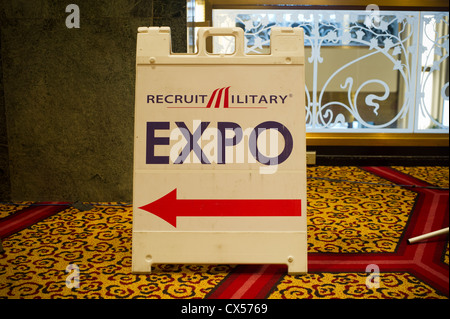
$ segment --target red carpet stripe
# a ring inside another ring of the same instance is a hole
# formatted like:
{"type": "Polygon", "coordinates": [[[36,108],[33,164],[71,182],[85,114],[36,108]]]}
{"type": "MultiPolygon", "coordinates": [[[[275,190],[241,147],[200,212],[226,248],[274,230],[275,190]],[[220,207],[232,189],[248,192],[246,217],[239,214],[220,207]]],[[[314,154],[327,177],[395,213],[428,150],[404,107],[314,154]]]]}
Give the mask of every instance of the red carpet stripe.
{"type": "Polygon", "coordinates": [[[259,287],[261,284],[259,283],[264,283],[264,278],[262,278],[269,267],[268,265],[264,265],[256,272],[247,277],[247,280],[235,291],[233,295],[231,295],[231,299],[246,299],[249,294],[252,295],[253,286],[257,283],[259,287]]]}
{"type": "MultiPolygon", "coordinates": [[[[382,272],[408,272],[434,287],[448,296],[449,292],[449,267],[442,262],[442,254],[448,242],[441,239],[429,240],[411,245],[407,245],[407,239],[419,235],[449,226],[449,194],[447,190],[420,188],[430,186],[430,184],[400,172],[388,167],[364,167],[363,169],[398,185],[413,185],[421,187],[406,187],[419,195],[407,226],[404,231],[402,239],[395,253],[372,253],[338,254],[314,253],[308,254],[308,269],[309,273],[320,272],[365,272],[366,265],[377,264],[382,272]]],[[[287,273],[287,267],[282,265],[261,266],[241,265],[236,267],[233,271],[207,298],[219,299],[240,298],[248,299],[267,298],[277,284],[287,273]]]]}
{"type": "Polygon", "coordinates": [[[0,219],[0,238],[5,238],[34,224],[44,219],[70,207],[70,204],[65,202],[41,202],[28,207],[4,218],[0,219]]]}
{"type": "Polygon", "coordinates": [[[247,281],[254,272],[257,272],[260,267],[259,265],[239,265],[222,281],[223,282],[206,297],[212,299],[230,299],[233,294],[247,281]]]}
{"type": "Polygon", "coordinates": [[[279,280],[283,278],[287,271],[287,266],[283,265],[271,265],[267,270],[262,276],[260,280],[253,285],[251,295],[246,294],[242,297],[250,299],[264,299],[268,297],[269,292],[273,289],[275,285],[279,280]]]}

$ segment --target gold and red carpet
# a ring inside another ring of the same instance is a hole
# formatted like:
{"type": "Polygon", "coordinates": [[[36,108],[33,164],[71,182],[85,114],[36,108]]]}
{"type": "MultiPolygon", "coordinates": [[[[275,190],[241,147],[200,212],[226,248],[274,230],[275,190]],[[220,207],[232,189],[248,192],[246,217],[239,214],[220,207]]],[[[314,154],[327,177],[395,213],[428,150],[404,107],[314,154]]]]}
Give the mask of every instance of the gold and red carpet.
{"type": "Polygon", "coordinates": [[[131,274],[132,218],[132,206],[125,203],[90,203],[93,209],[81,211],[68,203],[5,203],[0,205],[0,235],[4,249],[0,256],[0,298],[9,299],[69,299],[138,298],[177,299],[181,298],[212,299],[449,299],[449,259],[448,236],[440,236],[413,244],[406,243],[409,238],[449,226],[449,167],[343,167],[317,166],[308,168],[308,274],[292,276],[287,274],[287,267],[283,265],[155,265],[152,274],[131,274]]]}

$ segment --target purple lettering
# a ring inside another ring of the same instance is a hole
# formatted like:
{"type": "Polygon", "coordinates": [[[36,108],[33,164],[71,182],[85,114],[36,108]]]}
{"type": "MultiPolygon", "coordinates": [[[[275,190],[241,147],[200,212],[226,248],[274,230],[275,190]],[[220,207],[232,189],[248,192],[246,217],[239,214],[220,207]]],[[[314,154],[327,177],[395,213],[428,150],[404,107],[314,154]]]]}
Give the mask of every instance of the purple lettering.
{"type": "Polygon", "coordinates": [[[146,160],[146,164],[169,164],[169,156],[155,156],[155,152],[154,147],[156,145],[169,145],[170,142],[169,137],[155,137],[155,130],[167,130],[171,127],[169,122],[147,122],[147,135],[146,160]]]}
{"type": "Polygon", "coordinates": [[[194,96],[192,95],[190,95],[190,100],[188,100],[187,95],[184,95],[185,104],[186,103],[192,103],[194,98],[194,96]]]}
{"type": "Polygon", "coordinates": [[[190,153],[192,150],[200,160],[202,164],[210,164],[206,156],[203,152],[201,148],[198,144],[198,141],[210,122],[202,122],[192,135],[184,122],[175,122],[185,138],[188,142],[175,161],[174,164],[182,164],[190,153]]]}
{"type": "Polygon", "coordinates": [[[231,122],[219,122],[217,127],[218,131],[218,155],[217,159],[219,164],[225,164],[226,161],[225,156],[225,146],[233,146],[238,144],[242,140],[243,134],[242,129],[237,123],[231,122]],[[235,133],[234,137],[230,138],[226,138],[226,130],[231,130],[235,133]]]}
{"type": "Polygon", "coordinates": [[[173,95],[166,95],[165,98],[165,102],[169,104],[173,103],[173,101],[171,101],[170,102],[169,97],[173,97],[173,95]]]}
{"type": "Polygon", "coordinates": [[[255,159],[262,164],[267,165],[277,165],[283,163],[290,155],[293,149],[293,139],[291,134],[287,127],[277,122],[273,121],[268,121],[260,124],[254,128],[250,135],[250,150],[255,159]],[[257,144],[257,139],[260,133],[268,129],[274,129],[278,131],[283,137],[285,141],[285,146],[282,152],[278,156],[274,157],[267,157],[260,152],[259,152],[257,144]]]}
{"type": "Polygon", "coordinates": [[[266,103],[267,105],[267,100],[265,96],[263,95],[261,95],[261,96],[258,103],[261,104],[262,103],[266,103]]]}
{"type": "Polygon", "coordinates": [[[277,96],[273,95],[270,95],[270,103],[272,104],[273,103],[277,104],[277,96]]]}
{"type": "Polygon", "coordinates": [[[207,95],[200,95],[198,96],[202,98],[202,99],[201,103],[205,103],[205,98],[206,100],[207,95]]]}

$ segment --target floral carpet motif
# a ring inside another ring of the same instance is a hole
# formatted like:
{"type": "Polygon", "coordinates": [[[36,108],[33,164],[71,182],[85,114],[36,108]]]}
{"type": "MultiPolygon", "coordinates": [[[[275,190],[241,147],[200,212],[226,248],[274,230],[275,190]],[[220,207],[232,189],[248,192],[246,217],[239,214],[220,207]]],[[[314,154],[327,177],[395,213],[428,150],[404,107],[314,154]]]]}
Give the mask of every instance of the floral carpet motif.
{"type": "MultiPolygon", "coordinates": [[[[67,209],[8,238],[3,242],[6,252],[0,259],[0,296],[10,298],[181,298],[203,298],[229,271],[231,266],[205,265],[156,265],[151,275],[131,275],[131,259],[132,209],[131,205],[115,207],[96,205],[92,210],[83,212],[73,208],[67,209]],[[79,287],[69,289],[65,281],[75,274],[75,270],[79,275],[79,287]]],[[[109,203],[115,205],[120,203],[109,203]]]]}
{"type": "Polygon", "coordinates": [[[323,299],[334,298],[349,299],[448,299],[448,237],[440,237],[423,243],[407,245],[406,238],[448,226],[448,167],[394,167],[388,168],[308,166],[308,274],[289,276],[285,265],[154,265],[152,274],[131,274],[132,225],[132,205],[125,203],[89,203],[93,208],[86,211],[63,206],[48,217],[13,233],[2,236],[2,227],[15,216],[39,206],[32,202],[8,203],[0,204],[0,235],[5,252],[0,254],[0,298],[16,299],[41,298],[50,299],[61,298],[100,299],[104,298],[205,299],[241,298],[284,299],[302,298],[323,299]],[[379,267],[377,282],[365,268],[369,265],[379,267]],[[441,188],[429,190],[429,185],[441,188]]]}
{"type": "Polygon", "coordinates": [[[310,167],[307,175],[311,178],[308,182],[308,236],[309,252],[348,253],[367,252],[391,252],[395,251],[414,205],[417,194],[387,181],[377,176],[355,167],[318,167],[310,167]],[[365,183],[355,183],[363,180],[365,183]]]}
{"type": "Polygon", "coordinates": [[[415,277],[408,273],[383,273],[379,275],[379,281],[375,283],[374,279],[368,277],[367,273],[315,273],[302,276],[286,276],[278,285],[276,289],[269,297],[269,299],[329,299],[333,298],[346,299],[356,299],[360,298],[369,299],[397,299],[420,298],[434,298],[438,299],[444,297],[436,291],[436,290],[420,281],[415,277]]]}

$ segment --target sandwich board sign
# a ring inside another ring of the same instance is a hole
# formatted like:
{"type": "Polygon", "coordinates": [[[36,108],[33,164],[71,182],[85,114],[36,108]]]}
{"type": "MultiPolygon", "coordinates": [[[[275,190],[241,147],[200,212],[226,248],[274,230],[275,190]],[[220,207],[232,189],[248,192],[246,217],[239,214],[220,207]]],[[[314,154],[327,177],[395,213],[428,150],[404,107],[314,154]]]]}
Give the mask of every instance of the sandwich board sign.
{"type": "Polygon", "coordinates": [[[244,51],[244,34],[242,28],[200,28],[198,32],[198,52],[194,54],[172,54],[171,49],[171,36],[169,27],[143,27],[138,29],[136,64],[133,206],[132,272],[137,273],[150,273],[152,264],[287,264],[289,273],[307,273],[305,94],[303,32],[301,28],[271,28],[271,54],[247,55],[244,51]],[[206,49],[206,39],[212,36],[234,36],[236,50],[231,54],[211,54],[206,49]]]}

